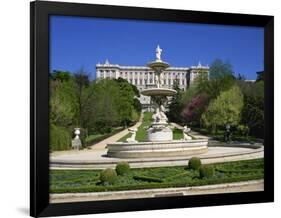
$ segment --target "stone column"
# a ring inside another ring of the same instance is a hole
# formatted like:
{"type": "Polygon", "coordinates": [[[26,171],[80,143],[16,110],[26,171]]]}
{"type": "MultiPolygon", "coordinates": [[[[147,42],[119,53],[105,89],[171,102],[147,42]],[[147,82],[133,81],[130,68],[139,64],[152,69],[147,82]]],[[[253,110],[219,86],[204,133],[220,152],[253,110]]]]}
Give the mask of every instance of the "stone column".
{"type": "Polygon", "coordinates": [[[119,70],[116,70],[115,73],[115,77],[117,80],[120,76],[120,74],[119,70]]]}
{"type": "Polygon", "coordinates": [[[132,84],[136,85],[135,84],[135,72],[132,72],[132,84]]]}
{"type": "Polygon", "coordinates": [[[100,71],[98,70],[96,70],[96,77],[97,79],[100,78],[100,71]]]}

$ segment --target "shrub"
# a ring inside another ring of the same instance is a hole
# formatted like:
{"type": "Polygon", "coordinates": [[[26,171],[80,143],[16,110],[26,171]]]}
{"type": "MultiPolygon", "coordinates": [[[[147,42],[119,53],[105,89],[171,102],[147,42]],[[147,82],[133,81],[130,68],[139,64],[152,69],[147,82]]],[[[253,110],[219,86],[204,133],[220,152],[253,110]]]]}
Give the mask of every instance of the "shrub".
{"type": "Polygon", "coordinates": [[[214,173],[214,169],[213,166],[209,165],[202,165],[199,170],[200,176],[200,178],[209,178],[213,177],[214,173]]]}
{"type": "Polygon", "coordinates": [[[238,125],[237,128],[238,134],[242,136],[246,136],[247,137],[249,133],[249,127],[246,125],[238,125]]]}
{"type": "Polygon", "coordinates": [[[201,165],[201,161],[200,159],[196,157],[192,157],[189,161],[188,164],[188,168],[190,169],[197,170],[199,169],[201,165]]]}
{"type": "Polygon", "coordinates": [[[115,181],[117,177],[116,171],[112,169],[109,168],[104,170],[100,173],[100,181],[104,184],[113,184],[115,181]]]}
{"type": "Polygon", "coordinates": [[[52,124],[50,126],[50,150],[52,151],[67,150],[71,148],[71,133],[65,128],[56,126],[52,124]]]}
{"type": "Polygon", "coordinates": [[[126,174],[130,171],[130,167],[128,163],[126,162],[119,162],[116,166],[116,171],[117,175],[122,175],[126,174]]]}

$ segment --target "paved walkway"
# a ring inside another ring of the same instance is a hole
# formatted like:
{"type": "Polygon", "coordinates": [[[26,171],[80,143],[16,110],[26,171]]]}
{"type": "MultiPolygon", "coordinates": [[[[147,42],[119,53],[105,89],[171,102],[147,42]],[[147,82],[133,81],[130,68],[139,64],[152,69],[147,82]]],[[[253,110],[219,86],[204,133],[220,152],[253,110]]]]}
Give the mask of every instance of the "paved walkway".
{"type": "Polygon", "coordinates": [[[71,202],[94,201],[109,200],[126,199],[149,198],[159,197],[178,196],[196,195],[211,194],[226,193],[245,192],[264,191],[264,180],[254,180],[252,181],[238,182],[234,183],[230,183],[211,185],[200,186],[188,187],[170,188],[160,189],[147,189],[139,190],[119,191],[101,192],[79,193],[52,194],[50,194],[50,202],[53,203],[71,202]]]}
{"type": "MultiPolygon", "coordinates": [[[[110,167],[115,167],[116,164],[121,161],[125,161],[129,162],[132,168],[154,167],[169,166],[180,166],[187,165],[188,161],[192,156],[167,157],[157,158],[145,158],[123,159],[108,157],[106,155],[107,152],[105,148],[104,150],[90,150],[87,152],[82,153],[80,150],[79,153],[57,155],[50,158],[51,165],[49,166],[53,169],[104,169],[110,167]]],[[[216,163],[228,161],[248,160],[250,159],[263,158],[264,154],[264,150],[263,147],[255,149],[250,148],[232,147],[209,147],[207,152],[196,156],[199,157],[204,164],[212,163],[216,163]]]]}
{"type": "MultiPolygon", "coordinates": [[[[190,135],[197,139],[210,139],[210,137],[203,135],[198,132],[195,131],[191,129],[190,133],[189,131],[189,135],[190,135]]],[[[171,122],[170,125],[174,126],[174,127],[179,129],[183,129],[183,126],[179,125],[179,124],[171,122]]]]}
{"type": "Polygon", "coordinates": [[[105,148],[108,143],[112,143],[117,141],[121,138],[123,137],[129,133],[129,128],[137,128],[142,124],[143,114],[143,112],[140,117],[140,119],[135,125],[124,130],[116,134],[101,141],[89,147],[93,150],[104,150],[105,148]]]}
{"type": "Polygon", "coordinates": [[[121,138],[129,133],[128,129],[131,128],[137,128],[141,125],[143,117],[143,112],[140,117],[140,120],[133,126],[123,130],[122,131],[111,136],[97,143],[92,145],[85,149],[81,150],[76,150],[58,151],[52,152],[50,156],[53,157],[57,156],[72,155],[79,156],[87,154],[92,155],[96,153],[96,151],[103,151],[104,154],[106,152],[106,148],[105,148],[108,143],[116,142],[117,141],[121,138]]]}

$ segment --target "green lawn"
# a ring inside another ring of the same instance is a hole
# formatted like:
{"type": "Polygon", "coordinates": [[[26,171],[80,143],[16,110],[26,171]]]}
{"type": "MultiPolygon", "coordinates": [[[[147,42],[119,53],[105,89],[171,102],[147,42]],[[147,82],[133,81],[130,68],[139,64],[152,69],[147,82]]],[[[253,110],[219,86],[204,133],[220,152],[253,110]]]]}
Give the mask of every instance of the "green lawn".
{"type": "Polygon", "coordinates": [[[173,130],[173,140],[178,140],[183,139],[183,131],[179,129],[175,128],[173,130]]]}
{"type": "Polygon", "coordinates": [[[153,113],[151,112],[145,112],[143,116],[143,121],[141,125],[140,125],[136,134],[136,140],[139,141],[146,141],[146,129],[150,126],[151,122],[151,120],[153,113]]]}
{"type": "Polygon", "coordinates": [[[149,168],[133,169],[127,174],[123,176],[118,176],[116,182],[112,185],[105,185],[101,184],[99,178],[100,170],[51,170],[50,175],[50,193],[89,192],[114,191],[123,190],[145,189],[154,188],[181,187],[195,186],[211,184],[227,183],[259,179],[263,179],[264,175],[264,166],[263,159],[254,159],[256,160],[251,160],[232,162],[213,164],[215,171],[213,178],[204,179],[200,179],[198,171],[190,170],[185,166],[177,167],[167,167],[149,168]]]}
{"type": "MultiPolygon", "coordinates": [[[[151,112],[144,112],[143,116],[143,120],[142,124],[138,127],[138,130],[136,134],[136,140],[139,141],[145,141],[146,139],[146,129],[149,125],[150,127],[151,122],[151,118],[153,113],[151,112]]],[[[119,139],[118,142],[125,142],[127,138],[128,138],[133,134],[129,133],[119,139]]]]}

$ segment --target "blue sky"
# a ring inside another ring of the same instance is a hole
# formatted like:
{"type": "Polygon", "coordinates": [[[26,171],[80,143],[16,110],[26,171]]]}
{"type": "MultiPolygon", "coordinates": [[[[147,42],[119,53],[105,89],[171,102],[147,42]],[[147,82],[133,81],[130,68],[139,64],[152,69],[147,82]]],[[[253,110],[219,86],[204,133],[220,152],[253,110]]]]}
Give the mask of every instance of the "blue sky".
{"type": "Polygon", "coordinates": [[[135,20],[129,20],[62,16],[51,16],[50,21],[50,70],[67,70],[71,72],[76,72],[83,67],[84,70],[90,73],[95,79],[95,66],[97,62],[104,63],[107,58],[110,63],[124,65],[138,65],[142,66],[155,59],[155,49],[158,43],[163,50],[162,55],[163,60],[170,63],[171,66],[181,67],[195,65],[200,61],[202,65],[210,65],[214,59],[219,58],[232,64],[234,72],[243,74],[248,79],[255,79],[257,71],[263,70],[264,53],[263,42],[264,41],[263,28],[234,26],[166,22],[162,22],[135,20]]]}

